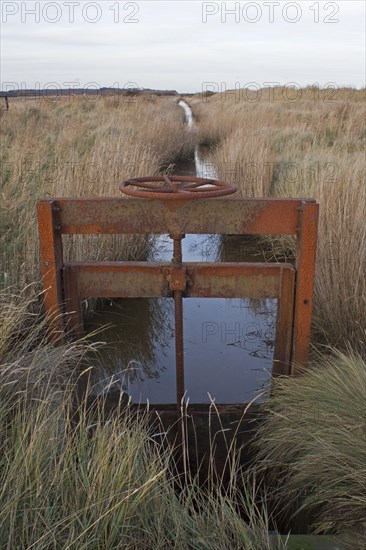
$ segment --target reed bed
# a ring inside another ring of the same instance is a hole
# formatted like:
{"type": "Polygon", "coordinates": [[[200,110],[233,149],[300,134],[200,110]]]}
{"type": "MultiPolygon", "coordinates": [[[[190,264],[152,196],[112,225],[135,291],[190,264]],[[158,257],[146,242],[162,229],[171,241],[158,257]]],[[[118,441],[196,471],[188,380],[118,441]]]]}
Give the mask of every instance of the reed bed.
{"type": "MultiPolygon", "coordinates": [[[[56,101],[15,101],[7,113],[2,113],[1,187],[0,332],[0,524],[0,548],[154,548],[261,549],[286,547],[286,541],[271,540],[268,533],[271,519],[264,505],[259,509],[256,483],[244,478],[234,459],[229,485],[209,483],[204,491],[187,471],[182,483],[165,433],[156,436],[146,418],[121,407],[106,418],[102,400],[91,415],[84,402],[75,402],[75,387],[81,374],[98,367],[98,346],[85,339],[53,346],[47,340],[46,320],[40,311],[38,242],[35,208],[36,201],[47,196],[117,196],[119,182],[127,177],[159,173],[181,158],[192,155],[196,133],[187,132],[182,110],[172,98],[139,97],[123,98],[110,96],[102,98],[63,98],[56,101]]],[[[321,207],[316,283],[313,343],[336,343],[346,354],[328,350],[302,378],[277,380],[268,407],[268,417],[259,431],[257,449],[260,469],[271,472],[272,499],[287,516],[307,514],[309,529],[321,533],[352,531],[361,535],[364,529],[366,448],[363,404],[365,400],[366,225],[365,164],[362,152],[366,138],[362,122],[365,111],[363,91],[340,90],[335,103],[314,88],[305,90],[300,101],[287,101],[279,88],[271,100],[239,101],[233,96],[189,100],[198,121],[200,142],[210,144],[220,178],[236,182],[244,196],[315,196],[321,207]]],[[[95,238],[65,242],[67,257],[82,259],[140,259],[146,256],[149,243],[143,236],[128,238],[95,238]]],[[[272,239],[265,252],[277,257],[293,257],[293,241],[272,239]]]]}
{"type": "MultiPolygon", "coordinates": [[[[87,351],[84,340],[72,343],[65,343],[59,342],[57,346],[52,345],[48,342],[47,333],[47,320],[42,313],[40,304],[42,296],[37,292],[36,283],[20,292],[10,289],[0,290],[0,406],[8,406],[20,399],[25,403],[30,403],[33,399],[40,400],[51,392],[56,395],[57,391],[65,386],[65,381],[72,381],[76,371],[86,359],[87,351]]],[[[88,349],[94,349],[91,342],[88,349]]]]}
{"type": "MultiPolygon", "coordinates": [[[[366,113],[365,90],[342,89],[334,91],[311,88],[299,90],[277,88],[263,90],[260,94],[248,91],[219,94],[203,99],[193,98],[190,103],[199,125],[199,137],[202,143],[211,143],[212,160],[221,179],[236,182],[242,196],[257,197],[263,196],[284,197],[314,197],[320,205],[319,239],[317,261],[314,310],[313,342],[336,346],[345,350],[350,345],[360,353],[365,354],[366,298],[366,163],[364,153],[366,141],[365,117],[366,113]]],[[[290,239],[271,238],[265,247],[268,257],[292,259],[294,253],[294,242],[290,239]]]]}
{"type": "Polygon", "coordinates": [[[277,514],[291,524],[291,519],[300,517],[309,529],[318,533],[357,534],[350,547],[355,548],[365,548],[366,542],[366,436],[365,427],[366,371],[365,361],[356,353],[349,351],[347,355],[332,349],[330,357],[320,357],[301,377],[277,379],[267,407],[268,414],[258,431],[256,445],[257,466],[266,468],[267,487],[271,487],[270,497],[277,506],[277,514]]]}
{"type": "MultiPolygon", "coordinates": [[[[184,549],[192,548],[265,550],[271,548],[286,548],[279,538],[270,540],[268,513],[256,505],[256,488],[242,481],[243,492],[234,478],[224,492],[213,488],[204,490],[187,471],[183,483],[177,475],[174,455],[160,426],[153,427],[144,413],[137,414],[121,406],[111,415],[105,415],[103,399],[91,410],[85,400],[75,401],[75,386],[80,376],[85,376],[91,356],[97,354],[97,344],[92,345],[86,340],[52,347],[46,343],[46,326],[41,312],[34,313],[29,291],[24,295],[0,293],[2,308],[0,315],[1,354],[0,359],[0,525],[0,548],[54,549],[67,548],[184,549]]],[[[38,296],[33,292],[33,299],[38,305],[38,296]]]]}
{"type": "MultiPolygon", "coordinates": [[[[168,170],[175,161],[193,154],[194,144],[184,122],[184,115],[175,98],[109,96],[101,97],[72,97],[36,98],[11,102],[9,113],[1,113],[1,149],[0,160],[1,182],[0,231],[1,237],[0,284],[7,286],[15,285],[20,289],[39,279],[38,240],[35,205],[38,200],[55,196],[119,196],[118,183],[129,177],[158,174],[163,170],[168,170]]],[[[95,260],[106,259],[133,259],[144,258],[147,253],[147,236],[106,236],[65,240],[66,256],[72,258],[95,260]]]]}
{"type": "Polygon", "coordinates": [[[156,443],[145,419],[125,416],[106,420],[101,412],[91,424],[89,417],[79,411],[79,420],[70,427],[68,420],[70,412],[63,404],[55,409],[44,399],[25,414],[20,406],[7,427],[2,443],[3,452],[0,459],[1,503],[0,519],[1,523],[0,545],[4,548],[124,548],[128,549],[173,548],[185,550],[190,548],[262,550],[286,546],[279,542],[271,545],[267,518],[254,506],[252,492],[236,493],[236,500],[231,497],[203,491],[193,480],[177,493],[178,481],[171,472],[171,454],[156,443]],[[239,506],[247,506],[251,518],[246,523],[238,511],[239,506]]]}

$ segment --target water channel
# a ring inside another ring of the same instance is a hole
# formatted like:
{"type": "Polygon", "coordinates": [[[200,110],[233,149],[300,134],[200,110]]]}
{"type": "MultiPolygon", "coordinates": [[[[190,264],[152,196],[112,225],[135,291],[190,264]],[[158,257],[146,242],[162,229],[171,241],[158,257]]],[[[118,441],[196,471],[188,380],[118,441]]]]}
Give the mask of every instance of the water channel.
{"type": "MultiPolygon", "coordinates": [[[[276,300],[255,301],[241,297],[233,299],[213,298],[184,298],[184,337],[186,401],[197,404],[209,403],[213,400],[218,404],[235,404],[246,403],[255,398],[259,401],[263,400],[262,392],[270,382],[275,336],[276,300]]],[[[149,298],[105,300],[101,307],[85,320],[89,331],[108,325],[97,338],[106,342],[99,354],[98,366],[93,371],[92,382],[94,394],[120,394],[121,390],[133,403],[167,404],[174,403],[176,398],[174,318],[173,299],[167,298],[150,299],[149,298]]],[[[209,235],[187,235],[183,242],[183,261],[243,261],[243,239],[209,235]]],[[[217,177],[207,149],[197,145],[193,160],[175,165],[174,174],[204,177],[217,177]]],[[[148,261],[171,261],[173,248],[172,242],[167,235],[161,235],[155,241],[149,253],[148,261]]],[[[180,105],[184,110],[188,126],[193,129],[194,123],[191,109],[183,100],[180,105]]]]}

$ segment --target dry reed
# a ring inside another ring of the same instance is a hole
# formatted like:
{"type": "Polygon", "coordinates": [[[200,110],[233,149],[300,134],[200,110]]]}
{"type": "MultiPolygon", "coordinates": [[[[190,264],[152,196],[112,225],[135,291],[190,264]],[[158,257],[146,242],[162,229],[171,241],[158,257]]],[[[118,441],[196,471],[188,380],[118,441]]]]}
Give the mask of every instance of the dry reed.
{"type": "MultiPolygon", "coordinates": [[[[236,182],[242,196],[313,197],[320,203],[320,215],[314,311],[314,343],[325,343],[345,349],[350,345],[361,353],[365,354],[366,298],[366,164],[364,152],[366,142],[365,117],[365,90],[342,89],[334,91],[311,88],[300,90],[300,97],[294,100],[295,90],[278,88],[263,90],[260,97],[252,91],[218,94],[203,100],[196,98],[190,101],[193,111],[198,116],[200,141],[213,144],[211,160],[216,166],[220,179],[236,182]]],[[[271,255],[289,258],[294,254],[294,243],[290,239],[271,239],[271,255]]]]}

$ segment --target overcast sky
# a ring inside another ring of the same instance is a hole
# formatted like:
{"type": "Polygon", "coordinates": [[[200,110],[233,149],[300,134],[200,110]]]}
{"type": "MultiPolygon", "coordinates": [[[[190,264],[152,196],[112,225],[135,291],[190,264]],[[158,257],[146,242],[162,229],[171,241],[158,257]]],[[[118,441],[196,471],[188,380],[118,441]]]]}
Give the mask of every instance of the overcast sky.
{"type": "Polygon", "coordinates": [[[83,0],[33,1],[1,1],[1,86],[3,90],[22,86],[27,88],[44,87],[51,82],[60,87],[133,86],[192,92],[208,88],[213,90],[232,89],[240,85],[263,86],[270,82],[283,84],[296,83],[301,86],[316,83],[323,86],[330,82],[340,85],[365,86],[365,4],[364,0],[310,1],[203,2],[199,0],[186,1],[157,1],[153,0],[132,2],[103,0],[96,2],[83,0]]]}

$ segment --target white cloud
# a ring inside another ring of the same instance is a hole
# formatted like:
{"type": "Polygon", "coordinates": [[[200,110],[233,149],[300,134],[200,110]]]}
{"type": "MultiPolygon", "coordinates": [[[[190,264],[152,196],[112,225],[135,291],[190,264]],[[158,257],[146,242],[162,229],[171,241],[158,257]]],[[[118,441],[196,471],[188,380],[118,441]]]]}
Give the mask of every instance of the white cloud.
{"type": "MultiPolygon", "coordinates": [[[[88,10],[83,14],[92,19],[98,12],[85,0],[75,3],[75,16],[73,24],[68,21],[69,9],[66,2],[40,2],[40,22],[35,22],[35,17],[27,12],[21,13],[24,3],[29,11],[37,2],[6,2],[2,0],[1,82],[26,82],[27,87],[34,87],[36,82],[45,83],[52,81],[63,83],[77,78],[81,84],[93,81],[105,85],[134,81],[141,86],[161,88],[174,88],[180,91],[200,91],[203,80],[226,81],[228,87],[234,87],[239,78],[241,83],[277,81],[283,83],[294,81],[302,85],[317,82],[324,84],[330,80],[339,84],[364,85],[365,4],[361,1],[342,0],[337,2],[283,2],[277,6],[273,24],[269,20],[269,8],[263,0],[255,2],[262,10],[262,17],[255,25],[244,20],[243,11],[248,2],[240,2],[236,23],[233,15],[227,15],[227,23],[221,22],[226,10],[235,8],[235,2],[211,2],[209,8],[217,10],[216,14],[207,17],[207,23],[202,23],[202,6],[209,5],[198,0],[165,2],[152,0],[141,2],[119,2],[119,23],[113,23],[117,3],[107,0],[98,1],[100,20],[96,24],[88,23],[82,15],[82,9],[89,4],[88,10]],[[282,10],[287,3],[289,19],[301,14],[298,22],[290,23],[283,17],[282,10]],[[59,22],[51,23],[45,19],[55,18],[57,13],[62,16],[59,22]],[[326,17],[339,20],[339,23],[324,23],[326,17]],[[127,23],[130,18],[139,19],[139,23],[127,23]],[[313,21],[319,15],[319,23],[313,21]],[[318,4],[319,14],[314,11],[318,4]],[[11,14],[17,7],[19,12],[11,14]],[[47,12],[42,12],[47,4],[47,12]]],[[[249,17],[253,17],[254,11],[248,11],[249,17]]]]}

